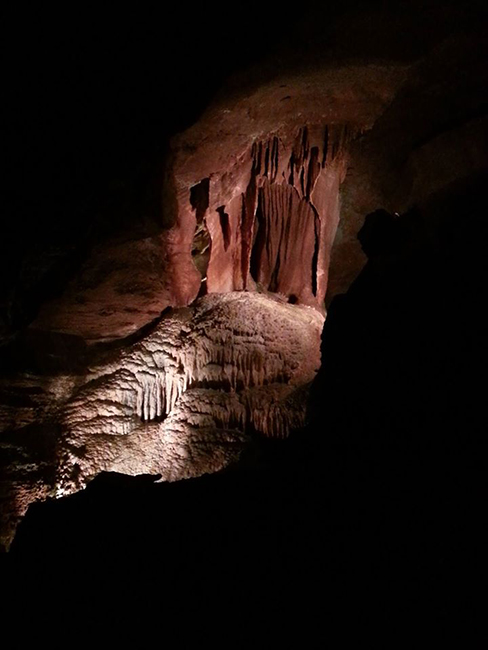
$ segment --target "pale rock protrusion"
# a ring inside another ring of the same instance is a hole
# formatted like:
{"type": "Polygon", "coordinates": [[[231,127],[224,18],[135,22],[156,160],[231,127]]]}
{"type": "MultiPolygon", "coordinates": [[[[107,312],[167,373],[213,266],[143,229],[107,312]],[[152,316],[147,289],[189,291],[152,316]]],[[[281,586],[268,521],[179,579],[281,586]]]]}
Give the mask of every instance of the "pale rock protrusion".
{"type": "Polygon", "coordinates": [[[173,480],[215,471],[236,459],[250,435],[259,434],[276,438],[286,437],[291,429],[303,426],[305,419],[305,394],[303,387],[312,381],[319,364],[319,347],[323,318],[315,309],[287,304],[280,297],[254,293],[210,294],[195,303],[191,322],[181,318],[178,310],[162,320],[154,332],[131,348],[115,355],[111,361],[90,371],[88,381],[64,407],[61,422],[64,433],[60,448],[57,488],[64,494],[80,489],[100,471],[119,471],[130,474],[158,473],[166,480],[173,480]]]}

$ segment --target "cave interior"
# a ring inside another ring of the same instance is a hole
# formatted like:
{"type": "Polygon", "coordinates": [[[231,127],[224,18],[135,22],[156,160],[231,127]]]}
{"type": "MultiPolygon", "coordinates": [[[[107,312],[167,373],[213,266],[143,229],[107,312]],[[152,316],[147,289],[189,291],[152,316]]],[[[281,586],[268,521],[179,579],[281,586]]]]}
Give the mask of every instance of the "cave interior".
{"type": "Polygon", "coordinates": [[[437,0],[329,4],[308,0],[290,12],[251,1],[244,6],[178,7],[134,11],[33,9],[28,19],[18,7],[9,9],[7,38],[4,205],[0,251],[0,559],[11,620],[56,620],[54,627],[98,625],[113,640],[134,619],[138,642],[156,626],[169,645],[224,644],[237,647],[332,646],[398,647],[410,640],[485,648],[488,564],[486,400],[487,174],[487,10],[484,2],[437,0]]]}

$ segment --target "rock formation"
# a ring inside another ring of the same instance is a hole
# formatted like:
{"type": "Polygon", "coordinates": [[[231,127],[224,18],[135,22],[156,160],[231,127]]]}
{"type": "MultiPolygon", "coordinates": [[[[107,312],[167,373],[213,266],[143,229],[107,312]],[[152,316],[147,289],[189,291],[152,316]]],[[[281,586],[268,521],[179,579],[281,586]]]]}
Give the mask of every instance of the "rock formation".
{"type": "MultiPolygon", "coordinates": [[[[159,474],[167,481],[218,471],[236,459],[256,434],[280,438],[303,424],[307,389],[319,364],[318,336],[330,299],[348,288],[365,260],[356,238],[365,214],[383,205],[390,213],[429,208],[425,230],[435,234],[441,206],[458,186],[483,173],[486,128],[483,71],[487,38],[462,8],[446,16],[415,0],[412,8],[371,9],[371,13],[349,7],[331,9],[326,21],[307,11],[276,50],[256,48],[246,32],[240,49],[247,65],[228,78],[218,79],[219,92],[212,98],[196,91],[206,84],[189,81],[208,39],[201,37],[189,67],[174,73],[174,90],[163,101],[171,105],[150,128],[151,156],[131,151],[137,170],[124,175],[114,161],[127,144],[121,134],[128,123],[144,130],[145,108],[118,129],[115,117],[112,165],[117,167],[103,196],[93,200],[72,190],[57,219],[48,220],[58,194],[53,189],[50,202],[38,204],[35,190],[21,212],[35,215],[33,226],[11,217],[17,233],[10,253],[8,235],[0,257],[7,279],[0,292],[0,355],[5,376],[1,381],[0,444],[7,469],[3,489],[7,546],[14,526],[32,501],[81,489],[100,471],[159,474]],[[182,120],[177,114],[185,104],[193,107],[182,120]],[[161,137],[157,135],[160,123],[172,121],[161,137]]],[[[269,40],[278,43],[277,16],[271,11],[269,40]]],[[[166,88],[157,69],[149,82],[166,88]]],[[[110,117],[124,102],[112,102],[110,117]]],[[[99,153],[104,147],[95,140],[90,141],[99,153]]],[[[86,167],[96,166],[91,152],[86,167]]],[[[56,164],[69,174],[63,159],[56,164]]],[[[217,46],[219,62],[226,56],[217,46]]],[[[92,100],[98,104],[98,86],[92,100]]]]}
{"type": "Polygon", "coordinates": [[[53,495],[58,497],[81,489],[101,471],[113,471],[131,475],[144,474],[161,475],[161,480],[172,481],[217,471],[237,460],[242,450],[256,434],[278,438],[287,436],[290,430],[304,426],[307,389],[319,367],[319,347],[323,318],[318,311],[306,306],[289,305],[283,297],[255,292],[230,292],[223,294],[211,294],[198,300],[191,307],[172,310],[160,320],[153,332],[126,349],[113,353],[81,375],[68,375],[20,382],[19,386],[10,386],[10,408],[3,407],[2,428],[16,433],[11,442],[12,449],[18,456],[11,479],[16,496],[7,513],[10,525],[14,525],[32,499],[53,495]],[[56,430],[54,445],[40,467],[28,446],[22,447],[22,433],[30,424],[41,431],[56,430]],[[36,404],[33,399],[20,411],[12,396],[33,393],[44,398],[36,404]]]}

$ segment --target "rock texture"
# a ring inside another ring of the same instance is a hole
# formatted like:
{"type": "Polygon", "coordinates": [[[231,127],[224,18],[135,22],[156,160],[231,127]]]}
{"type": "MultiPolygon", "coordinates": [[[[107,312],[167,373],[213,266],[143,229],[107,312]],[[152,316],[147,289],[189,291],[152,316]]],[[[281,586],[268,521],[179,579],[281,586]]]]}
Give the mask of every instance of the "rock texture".
{"type": "MultiPolygon", "coordinates": [[[[179,193],[176,220],[173,226],[154,236],[133,241],[121,241],[96,247],[71,282],[62,296],[45,304],[31,327],[79,336],[88,342],[108,340],[127,336],[157,317],[165,308],[189,305],[199,294],[261,289],[281,294],[292,302],[312,306],[323,311],[331,246],[339,219],[339,189],[346,172],[348,143],[352,133],[344,125],[299,128],[294,134],[285,133],[255,142],[247,148],[233,169],[204,178],[179,193]]],[[[184,174],[175,162],[175,175],[184,174]]]]}
{"type": "MultiPolygon", "coordinates": [[[[414,2],[363,10],[349,5],[321,10],[317,3],[294,20],[293,39],[285,29],[283,47],[270,46],[273,38],[282,39],[274,12],[258,48],[247,38],[243,39],[260,64],[232,76],[210,103],[196,89],[193,61],[171,92],[154,68],[150,80],[176,115],[185,100],[193,117],[165,125],[164,139],[156,127],[146,129],[152,155],[127,177],[115,160],[127,145],[125,126],[115,116],[123,100],[106,107],[108,118],[92,136],[95,155],[87,146],[85,165],[89,170],[102,149],[114,149],[97,161],[107,184],[103,200],[89,200],[86,184],[73,184],[52,220],[46,217],[55,206],[59,183],[55,165],[48,175],[52,187],[42,202],[32,174],[21,173],[21,192],[31,196],[14,215],[35,215],[28,228],[23,216],[16,221],[13,254],[6,235],[0,262],[8,277],[0,290],[0,340],[10,342],[8,367],[16,372],[3,384],[1,398],[2,444],[10,477],[4,486],[13,521],[33,499],[80,489],[101,468],[129,473],[158,472],[166,481],[219,469],[235,458],[253,431],[280,437],[303,420],[303,389],[318,361],[314,340],[325,310],[324,300],[348,288],[365,259],[355,238],[365,215],[383,205],[391,214],[438,203],[428,214],[437,215],[459,181],[467,186],[486,169],[486,85],[484,81],[487,30],[459,3],[448,12],[435,0],[414,2]],[[97,138],[111,123],[114,143],[97,138]],[[125,349],[117,355],[109,345],[117,340],[125,349]],[[188,101],[178,92],[182,79],[188,101]],[[268,59],[261,47],[270,44],[268,59]]],[[[137,91],[138,112],[125,116],[135,131],[145,120],[147,111],[137,91]]],[[[63,156],[53,157],[68,179],[73,173],[63,156]]],[[[207,36],[198,24],[202,45],[194,49],[200,60],[207,36]]],[[[71,136],[57,153],[69,150],[74,161],[71,136]]],[[[145,156],[134,146],[124,156],[145,156]]],[[[98,88],[92,99],[97,114],[100,96],[98,88]]],[[[218,60],[226,56],[218,39],[218,60]]],[[[42,148],[51,147],[51,129],[42,148]]],[[[236,36],[226,25],[221,34],[236,36]]],[[[26,135],[26,149],[36,148],[26,135]]]]}
{"type": "Polygon", "coordinates": [[[267,290],[285,295],[292,303],[308,304],[322,310],[327,284],[327,273],[330,249],[339,218],[339,187],[345,173],[346,163],[347,130],[341,127],[332,129],[326,126],[309,131],[306,127],[299,130],[294,142],[288,143],[278,136],[255,143],[237,171],[239,178],[232,178],[232,185],[224,179],[207,183],[208,193],[205,203],[208,207],[200,217],[196,208],[197,220],[208,233],[209,258],[206,265],[206,290],[210,293],[254,288],[257,284],[267,290]],[[216,206],[225,199],[228,190],[235,194],[226,204],[216,206]],[[243,190],[236,194],[236,187],[243,190]]]}
{"type": "Polygon", "coordinates": [[[293,301],[322,308],[327,287],[330,252],[339,220],[340,188],[347,171],[350,145],[357,135],[370,128],[394,96],[406,75],[406,65],[332,65],[329,61],[314,69],[296,71],[245,91],[242,87],[226,89],[191,128],[171,139],[171,152],[161,175],[162,217],[147,235],[136,238],[129,229],[92,248],[81,267],[59,295],[44,303],[31,327],[80,336],[89,342],[122,338],[153,319],[166,308],[188,305],[200,294],[255,288],[256,283],[271,291],[282,293],[293,301]]]}
{"type": "Polygon", "coordinates": [[[50,330],[77,335],[88,341],[101,341],[128,336],[159,316],[168,306],[181,307],[195,299],[200,286],[199,275],[192,263],[188,251],[182,252],[179,237],[171,231],[165,234],[136,240],[122,241],[96,246],[68,286],[61,298],[46,302],[34,324],[35,329],[50,330]]]}
{"type": "MultiPolygon", "coordinates": [[[[52,447],[43,460],[43,473],[28,446],[22,450],[30,466],[6,490],[7,512],[11,525],[23,515],[29,502],[50,495],[61,496],[81,489],[101,471],[112,471],[127,474],[161,474],[161,480],[172,481],[217,471],[236,460],[255,434],[283,438],[290,430],[304,425],[307,389],[319,366],[319,347],[323,317],[315,310],[305,306],[289,305],[282,297],[248,292],[230,292],[203,297],[191,307],[173,311],[162,319],[151,334],[127,349],[114,353],[81,376],[62,376],[38,379],[37,390],[42,399],[25,404],[21,418],[12,404],[2,411],[2,428],[8,432],[15,428],[18,442],[29,424],[36,422],[41,436],[51,429],[52,447]],[[12,503],[12,492],[21,495],[21,505],[17,496],[12,503]]],[[[31,377],[31,390],[36,389],[36,381],[31,377]]],[[[17,388],[28,390],[25,382],[17,388]]],[[[17,442],[17,454],[22,454],[17,442]]]]}

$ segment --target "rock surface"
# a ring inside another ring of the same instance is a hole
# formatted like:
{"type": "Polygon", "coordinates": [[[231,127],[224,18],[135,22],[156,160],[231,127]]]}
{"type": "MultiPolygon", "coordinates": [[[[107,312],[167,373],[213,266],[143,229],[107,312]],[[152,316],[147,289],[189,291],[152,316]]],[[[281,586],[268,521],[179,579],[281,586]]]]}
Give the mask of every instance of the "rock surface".
{"type": "Polygon", "coordinates": [[[299,70],[247,90],[232,88],[221,94],[194,125],[171,140],[171,152],[161,179],[163,218],[149,236],[136,239],[129,230],[93,247],[78,272],[58,296],[44,303],[31,327],[81,336],[89,342],[122,338],[155,318],[164,308],[188,305],[200,294],[254,288],[256,282],[269,291],[282,293],[293,301],[323,309],[331,250],[339,220],[340,188],[347,172],[349,145],[362,131],[370,129],[394,96],[406,75],[406,65],[335,65],[325,61],[317,69],[299,70]]]}
{"type": "MultiPolygon", "coordinates": [[[[2,429],[10,434],[15,453],[25,456],[25,472],[19,473],[20,462],[12,464],[17,473],[5,483],[5,527],[8,535],[31,501],[51,495],[57,497],[80,490],[101,471],[112,471],[131,475],[160,474],[163,481],[172,481],[217,471],[234,462],[256,434],[272,437],[286,437],[290,430],[304,425],[307,389],[320,365],[319,350],[323,317],[311,307],[288,304],[283,297],[250,292],[230,292],[206,296],[187,308],[174,310],[162,318],[152,333],[126,349],[113,353],[81,376],[64,375],[30,380],[31,392],[37,387],[38,403],[31,399],[19,417],[16,405],[5,406],[2,412],[2,429]],[[42,460],[43,473],[29,445],[19,449],[19,442],[28,426],[42,436],[50,429],[53,445],[42,460]]],[[[18,392],[28,387],[19,379],[18,392]]]]}
{"type": "MultiPolygon", "coordinates": [[[[253,333],[227,328],[239,300],[225,298],[239,291],[267,314],[260,292],[275,292],[281,295],[278,310],[288,324],[306,314],[320,322],[325,300],[348,288],[365,260],[356,236],[365,215],[382,205],[392,213],[428,206],[434,221],[458,182],[468,187],[486,168],[486,84],[484,80],[486,33],[469,3],[445,8],[440,1],[414,2],[370,10],[346,6],[321,13],[318,5],[296,18],[293,37],[264,57],[263,42],[278,36],[276,17],[257,48],[246,38],[247,51],[253,49],[260,63],[229,78],[213,101],[201,98],[190,80],[194,60],[175,86],[184,81],[187,100],[171,90],[164,100],[176,115],[185,100],[192,116],[165,126],[163,138],[158,129],[172,111],[160,113],[158,127],[144,125],[146,154],[127,146],[125,127],[139,129],[147,116],[146,106],[117,123],[118,100],[104,107],[113,131],[113,142],[102,139],[108,125],[100,123],[85,151],[85,168],[97,166],[106,190],[70,181],[77,168],[71,136],[51,160],[56,163],[45,176],[21,172],[21,192],[27,195],[10,220],[15,230],[13,253],[7,233],[2,239],[1,265],[7,279],[0,289],[0,341],[13,341],[5,367],[18,370],[3,383],[1,398],[2,444],[10,477],[4,487],[13,521],[34,499],[78,489],[100,468],[129,472],[158,471],[166,480],[218,469],[237,456],[252,431],[282,435],[302,418],[301,383],[291,370],[293,347],[283,344],[290,361],[275,352],[271,340],[262,342],[270,365],[263,364],[255,312],[245,311],[253,333]],[[116,159],[122,153],[141,171],[124,174],[116,159]],[[67,195],[57,206],[59,167],[63,167],[67,195]],[[219,325],[202,333],[205,313],[219,325]],[[125,349],[118,355],[106,352],[116,339],[125,349]],[[98,343],[106,345],[102,360],[97,357],[98,343]],[[213,453],[207,445],[209,435],[216,437],[213,453]],[[219,304],[230,312],[219,321],[219,304]]],[[[78,121],[62,108],[74,126],[66,132],[83,140],[78,121]]],[[[158,70],[150,81],[166,91],[158,70]]],[[[30,151],[38,141],[25,136],[24,147],[30,151]]],[[[43,148],[50,151],[52,133],[48,128],[43,148]]],[[[98,88],[91,99],[99,107],[98,88]]],[[[217,59],[224,59],[219,39],[217,59]]],[[[20,148],[14,131],[13,151],[20,148]]],[[[125,89],[126,69],[120,70],[125,89]]]]}

